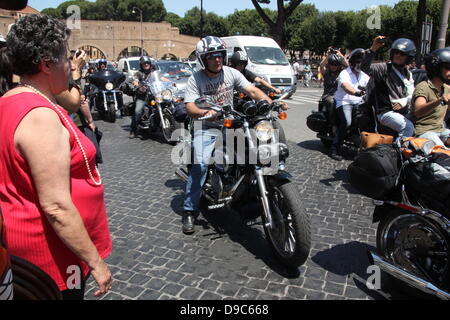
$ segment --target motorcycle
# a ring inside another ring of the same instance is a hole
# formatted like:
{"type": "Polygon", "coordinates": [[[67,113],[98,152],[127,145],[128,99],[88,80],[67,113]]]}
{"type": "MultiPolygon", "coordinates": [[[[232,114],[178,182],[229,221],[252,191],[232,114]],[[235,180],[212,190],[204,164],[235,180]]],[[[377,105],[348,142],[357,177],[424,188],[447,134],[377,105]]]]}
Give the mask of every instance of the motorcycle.
{"type": "MultiPolygon", "coordinates": [[[[194,101],[198,107],[207,110],[215,110],[223,121],[221,132],[217,139],[221,138],[225,145],[223,149],[216,146],[213,157],[214,163],[209,166],[206,180],[202,190],[202,196],[208,204],[208,209],[231,208],[239,213],[243,220],[261,217],[267,238],[276,256],[281,263],[289,267],[297,267],[303,264],[308,257],[311,245],[310,234],[310,221],[290,174],[285,170],[284,161],[290,154],[287,145],[279,142],[277,133],[273,125],[275,118],[286,119],[286,113],[282,112],[280,103],[276,102],[270,104],[264,100],[260,101],[256,104],[252,101],[243,101],[239,104],[234,106],[217,106],[206,97],[202,97],[194,101]],[[234,148],[234,141],[232,147],[226,145],[226,135],[240,132],[236,138],[239,144],[234,148]],[[232,133],[231,129],[237,130],[232,133]]],[[[188,181],[188,172],[181,167],[174,173],[184,181],[188,181]]],[[[199,118],[203,120],[208,118],[199,118]]]]}
{"type": "Polygon", "coordinates": [[[181,94],[174,83],[170,81],[163,81],[159,71],[156,70],[152,72],[149,79],[142,82],[141,86],[146,88],[146,103],[144,111],[137,124],[138,132],[145,134],[150,132],[161,131],[165,142],[174,145],[178,142],[172,139],[172,134],[182,126],[174,118],[173,114],[175,109],[175,105],[182,102],[183,97],[179,96],[181,94]]]}
{"type": "MultiPolygon", "coordinates": [[[[398,173],[393,176],[392,186],[373,200],[375,207],[373,215],[373,222],[378,224],[376,235],[376,252],[369,251],[369,259],[373,265],[377,266],[389,275],[410,286],[443,299],[450,299],[450,167],[449,163],[450,155],[448,150],[441,153],[435,153],[432,141],[426,141],[420,151],[415,151],[409,155],[398,139],[393,145],[392,153],[396,154],[398,173]]],[[[367,185],[367,188],[374,188],[367,185]]]]}
{"type": "Polygon", "coordinates": [[[103,70],[105,71],[100,71],[94,74],[89,77],[90,89],[90,100],[94,108],[99,114],[102,119],[105,119],[110,122],[115,122],[117,112],[120,111],[122,117],[123,101],[123,93],[119,88],[125,79],[125,75],[116,71],[110,70],[103,70]]]}
{"type": "MultiPolygon", "coordinates": [[[[325,98],[319,100],[318,111],[312,111],[312,114],[307,117],[307,125],[310,130],[317,132],[317,136],[325,147],[330,148],[338,130],[338,124],[339,120],[336,112],[335,101],[330,107],[330,104],[325,102],[325,98]]],[[[373,132],[377,131],[374,110],[366,107],[365,87],[359,87],[360,90],[364,92],[363,101],[358,108],[354,108],[352,112],[352,121],[351,125],[347,131],[347,134],[342,145],[353,151],[355,151],[359,149],[361,143],[360,132],[362,131],[373,132]]]]}

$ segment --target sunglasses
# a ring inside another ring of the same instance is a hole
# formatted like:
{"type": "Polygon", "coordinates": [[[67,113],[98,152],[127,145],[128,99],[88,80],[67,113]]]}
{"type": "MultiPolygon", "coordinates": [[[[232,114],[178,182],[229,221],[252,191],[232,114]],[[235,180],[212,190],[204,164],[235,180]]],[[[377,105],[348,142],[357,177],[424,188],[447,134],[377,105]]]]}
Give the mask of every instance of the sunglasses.
{"type": "Polygon", "coordinates": [[[401,51],[396,50],[392,53],[397,54],[398,54],[402,56],[406,56],[407,54],[401,51]]]}
{"type": "Polygon", "coordinates": [[[223,58],[223,57],[222,53],[218,52],[214,53],[210,53],[206,55],[206,59],[213,59],[218,57],[223,58]]]}

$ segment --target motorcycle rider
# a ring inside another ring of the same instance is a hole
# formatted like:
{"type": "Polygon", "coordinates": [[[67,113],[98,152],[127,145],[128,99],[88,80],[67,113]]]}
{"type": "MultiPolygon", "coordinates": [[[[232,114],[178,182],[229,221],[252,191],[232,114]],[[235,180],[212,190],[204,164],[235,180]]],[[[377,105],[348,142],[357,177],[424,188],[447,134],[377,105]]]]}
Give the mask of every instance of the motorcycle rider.
{"type": "Polygon", "coordinates": [[[338,77],[338,87],[335,95],[336,105],[336,110],[339,120],[339,126],[331,147],[331,153],[330,157],[338,161],[342,161],[342,156],[339,154],[342,143],[345,137],[346,133],[352,122],[352,113],[353,109],[358,107],[363,101],[362,96],[366,93],[359,88],[366,87],[369,80],[369,76],[361,70],[361,66],[364,56],[364,49],[359,48],[351,51],[349,58],[349,67],[343,70],[338,77]]]}
{"type": "Polygon", "coordinates": [[[274,90],[277,94],[281,94],[281,90],[272,86],[272,85],[260,77],[256,74],[246,68],[248,63],[248,59],[247,54],[243,51],[236,51],[230,58],[230,67],[234,68],[241,72],[250,83],[257,83],[269,89],[274,90]]]}
{"type": "Polygon", "coordinates": [[[416,47],[412,40],[404,38],[400,38],[394,41],[390,50],[390,62],[371,64],[376,52],[385,45],[386,37],[382,36],[377,36],[373,41],[371,48],[366,51],[363,63],[362,70],[368,74],[373,78],[373,87],[372,94],[374,98],[374,103],[378,121],[383,125],[397,132],[400,138],[413,136],[414,132],[414,125],[407,117],[411,102],[412,95],[414,91],[414,79],[407,67],[413,60],[416,54],[416,47]]]}
{"type": "Polygon", "coordinates": [[[204,110],[195,105],[195,100],[202,96],[209,96],[216,103],[222,105],[233,105],[233,92],[235,88],[246,93],[254,100],[264,99],[271,103],[271,99],[260,90],[247,81],[241,73],[234,69],[226,66],[227,58],[227,48],[220,38],[213,36],[207,36],[199,41],[196,47],[196,55],[201,69],[192,75],[189,80],[186,89],[185,102],[188,115],[195,119],[206,116],[213,116],[213,118],[203,122],[203,129],[194,132],[192,147],[194,162],[190,171],[188,181],[186,185],[186,193],[184,203],[184,212],[182,220],[182,230],[186,235],[195,232],[194,225],[195,217],[198,212],[202,188],[206,178],[208,165],[215,145],[216,135],[215,130],[207,130],[213,128],[220,128],[221,123],[216,121],[217,112],[213,110],[204,110]]]}
{"type": "Polygon", "coordinates": [[[411,115],[416,129],[416,137],[432,140],[437,145],[450,147],[450,129],[445,128],[444,121],[446,114],[450,108],[450,47],[446,48],[440,49],[434,51],[425,57],[425,64],[429,80],[419,83],[416,87],[413,95],[411,115]]]}
{"type": "Polygon", "coordinates": [[[338,86],[338,77],[340,73],[343,69],[348,67],[348,64],[345,58],[340,51],[330,47],[325,58],[321,62],[319,66],[319,72],[323,75],[324,83],[324,90],[321,98],[321,102],[327,113],[327,118],[333,125],[335,121],[335,107],[334,96],[337,90],[338,86]]]}
{"type": "Polygon", "coordinates": [[[102,71],[106,70],[107,66],[107,60],[103,58],[99,59],[99,60],[97,64],[97,69],[98,71],[102,71]]]}
{"type": "Polygon", "coordinates": [[[140,70],[135,74],[133,84],[134,88],[136,88],[135,95],[135,110],[131,120],[131,128],[129,136],[130,139],[135,138],[137,133],[137,123],[139,119],[142,115],[144,111],[146,94],[147,93],[148,87],[140,85],[144,81],[149,79],[153,68],[151,59],[147,56],[142,56],[139,62],[140,66],[140,70]]]}

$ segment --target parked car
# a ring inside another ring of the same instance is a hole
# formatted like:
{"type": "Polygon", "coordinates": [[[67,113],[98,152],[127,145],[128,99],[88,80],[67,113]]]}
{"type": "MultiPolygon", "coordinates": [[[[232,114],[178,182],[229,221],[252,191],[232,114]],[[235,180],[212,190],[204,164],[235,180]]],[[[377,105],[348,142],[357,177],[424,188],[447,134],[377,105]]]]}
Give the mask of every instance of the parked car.
{"type": "Polygon", "coordinates": [[[122,72],[126,75],[127,78],[132,77],[133,77],[135,73],[139,71],[139,63],[140,57],[131,57],[127,58],[123,58],[119,60],[118,64],[117,71],[122,72]]]}

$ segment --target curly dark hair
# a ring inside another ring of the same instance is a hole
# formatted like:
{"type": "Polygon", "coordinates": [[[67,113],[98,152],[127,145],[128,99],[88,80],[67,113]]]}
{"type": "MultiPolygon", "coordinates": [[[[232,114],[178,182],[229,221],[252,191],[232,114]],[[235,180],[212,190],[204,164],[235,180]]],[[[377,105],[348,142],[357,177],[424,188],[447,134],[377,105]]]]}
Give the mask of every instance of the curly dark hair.
{"type": "Polygon", "coordinates": [[[51,62],[58,62],[66,52],[68,38],[71,32],[63,22],[46,15],[28,15],[20,19],[17,23],[13,25],[7,37],[7,46],[14,73],[20,76],[37,74],[39,71],[39,64],[43,58],[51,62]]]}

